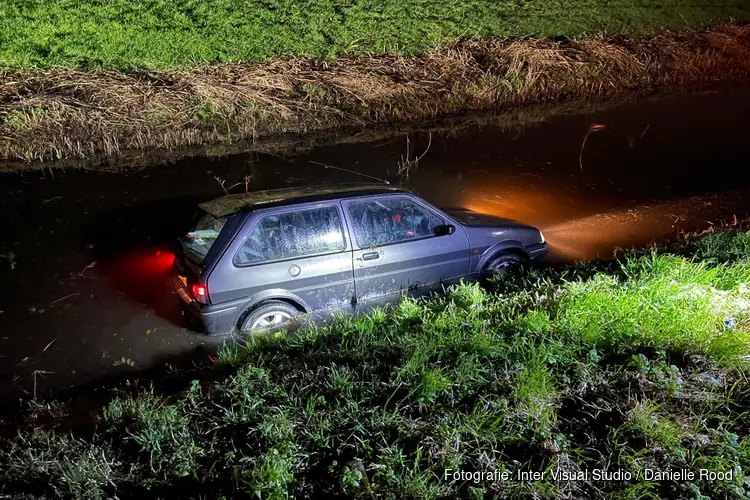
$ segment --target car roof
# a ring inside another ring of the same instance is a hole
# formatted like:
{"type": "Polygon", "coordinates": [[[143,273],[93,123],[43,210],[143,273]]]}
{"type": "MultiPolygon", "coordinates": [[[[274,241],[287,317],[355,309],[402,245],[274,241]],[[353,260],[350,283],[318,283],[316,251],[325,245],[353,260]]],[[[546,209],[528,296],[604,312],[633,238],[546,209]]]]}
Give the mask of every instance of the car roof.
{"type": "Polygon", "coordinates": [[[411,191],[405,188],[388,184],[360,183],[339,183],[256,191],[227,195],[198,205],[201,209],[215,217],[220,218],[239,212],[251,210],[257,207],[281,206],[294,204],[360,196],[380,194],[411,193],[411,191]]]}

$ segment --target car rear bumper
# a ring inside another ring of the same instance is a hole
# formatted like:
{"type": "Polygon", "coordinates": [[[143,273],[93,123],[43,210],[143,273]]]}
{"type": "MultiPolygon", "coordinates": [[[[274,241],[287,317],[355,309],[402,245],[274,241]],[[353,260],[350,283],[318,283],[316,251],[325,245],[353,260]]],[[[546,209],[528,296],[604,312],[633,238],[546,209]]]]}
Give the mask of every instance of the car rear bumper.
{"type": "Polygon", "coordinates": [[[190,297],[185,288],[179,280],[176,280],[176,292],[179,298],[181,309],[188,322],[197,329],[201,330],[210,335],[215,335],[228,334],[233,332],[236,326],[236,322],[239,311],[239,305],[235,304],[224,304],[206,305],[198,303],[190,297]]]}
{"type": "Polygon", "coordinates": [[[548,250],[548,246],[546,242],[545,243],[541,243],[528,246],[525,249],[529,256],[531,260],[535,260],[540,258],[547,254],[548,250]]]}

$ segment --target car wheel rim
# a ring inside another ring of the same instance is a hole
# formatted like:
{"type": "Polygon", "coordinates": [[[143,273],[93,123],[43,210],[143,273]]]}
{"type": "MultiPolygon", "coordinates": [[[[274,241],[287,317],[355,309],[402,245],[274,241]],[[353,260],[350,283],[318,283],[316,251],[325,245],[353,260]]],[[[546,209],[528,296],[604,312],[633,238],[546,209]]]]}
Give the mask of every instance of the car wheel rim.
{"type": "Polygon", "coordinates": [[[495,264],[492,268],[493,271],[498,272],[506,272],[516,263],[513,261],[505,260],[507,261],[502,261],[495,264]]]}
{"type": "Polygon", "coordinates": [[[251,329],[267,329],[277,327],[288,323],[293,318],[288,313],[280,311],[276,311],[265,314],[260,317],[252,324],[251,329]]]}

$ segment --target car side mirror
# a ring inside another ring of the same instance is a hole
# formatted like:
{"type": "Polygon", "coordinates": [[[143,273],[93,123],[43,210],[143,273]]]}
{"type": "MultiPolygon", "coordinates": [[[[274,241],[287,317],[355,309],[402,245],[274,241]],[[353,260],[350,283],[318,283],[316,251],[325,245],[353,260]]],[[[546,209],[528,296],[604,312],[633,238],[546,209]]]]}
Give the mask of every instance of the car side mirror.
{"type": "Polygon", "coordinates": [[[441,236],[450,235],[454,233],[456,229],[455,225],[447,224],[441,224],[434,227],[434,234],[437,236],[441,236]]]}

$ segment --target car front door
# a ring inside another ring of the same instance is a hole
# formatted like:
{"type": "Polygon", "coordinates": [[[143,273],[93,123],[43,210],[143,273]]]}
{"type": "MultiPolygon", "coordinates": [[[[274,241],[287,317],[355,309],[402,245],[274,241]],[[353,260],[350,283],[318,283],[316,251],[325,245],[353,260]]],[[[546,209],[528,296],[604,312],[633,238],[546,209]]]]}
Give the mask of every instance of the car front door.
{"type": "Polygon", "coordinates": [[[438,287],[442,283],[449,282],[468,273],[469,261],[469,244],[461,227],[451,234],[435,235],[434,227],[448,222],[442,215],[428,207],[416,197],[405,195],[387,195],[362,198],[343,202],[353,241],[354,274],[357,304],[394,296],[406,291],[418,293],[438,287]]]}
{"type": "Polygon", "coordinates": [[[232,280],[243,296],[254,302],[270,297],[280,297],[287,296],[301,299],[310,310],[351,309],[354,297],[354,287],[351,249],[338,202],[324,204],[306,205],[263,211],[248,220],[248,228],[233,258],[232,280]]]}

